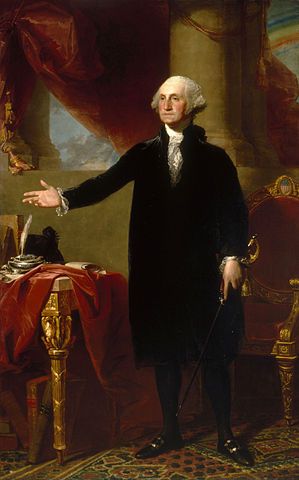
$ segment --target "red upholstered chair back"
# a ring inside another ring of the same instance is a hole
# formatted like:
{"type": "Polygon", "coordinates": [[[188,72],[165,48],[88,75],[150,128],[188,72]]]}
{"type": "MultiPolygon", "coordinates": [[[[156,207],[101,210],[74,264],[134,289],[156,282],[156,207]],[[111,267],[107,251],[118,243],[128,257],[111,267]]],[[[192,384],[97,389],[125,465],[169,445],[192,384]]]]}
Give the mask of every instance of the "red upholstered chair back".
{"type": "Polygon", "coordinates": [[[251,195],[248,199],[250,236],[256,234],[259,247],[259,254],[257,259],[250,267],[250,282],[253,294],[270,303],[292,303],[292,295],[289,280],[298,277],[299,271],[299,196],[298,185],[289,177],[285,175],[278,178],[275,183],[263,188],[251,195]]]}

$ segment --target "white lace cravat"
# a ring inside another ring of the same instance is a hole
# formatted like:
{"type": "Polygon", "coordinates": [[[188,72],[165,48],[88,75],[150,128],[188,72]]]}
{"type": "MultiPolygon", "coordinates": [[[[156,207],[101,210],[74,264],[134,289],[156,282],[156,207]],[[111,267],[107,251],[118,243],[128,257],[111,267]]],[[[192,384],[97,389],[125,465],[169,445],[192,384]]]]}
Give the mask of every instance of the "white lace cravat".
{"type": "Polygon", "coordinates": [[[171,185],[174,186],[179,182],[181,174],[181,169],[183,161],[182,155],[179,147],[183,139],[183,134],[179,132],[175,132],[166,126],[166,129],[169,136],[168,155],[168,163],[170,175],[171,185]]]}

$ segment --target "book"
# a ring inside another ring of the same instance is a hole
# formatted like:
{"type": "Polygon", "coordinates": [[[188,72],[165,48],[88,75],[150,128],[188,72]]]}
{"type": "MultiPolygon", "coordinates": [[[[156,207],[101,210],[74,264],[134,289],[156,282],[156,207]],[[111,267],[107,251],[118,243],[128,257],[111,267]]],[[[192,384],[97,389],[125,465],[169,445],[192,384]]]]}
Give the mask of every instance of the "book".
{"type": "Polygon", "coordinates": [[[29,443],[28,434],[28,425],[27,420],[20,407],[13,393],[9,390],[2,390],[0,393],[0,404],[3,408],[6,414],[9,418],[12,425],[23,447],[27,448],[29,443]]]}
{"type": "Polygon", "coordinates": [[[44,375],[27,381],[26,386],[27,413],[28,427],[29,441],[29,445],[32,443],[33,435],[36,428],[38,415],[39,413],[42,397],[46,384],[50,379],[50,375],[44,375]]]}
{"type": "MultiPolygon", "coordinates": [[[[40,377],[40,381],[35,379],[37,387],[35,392],[37,397],[33,402],[34,410],[39,404],[37,415],[35,418],[36,410],[29,418],[34,421],[34,426],[29,426],[29,430],[32,430],[28,453],[28,462],[32,464],[36,464],[54,457],[56,453],[52,447],[53,441],[53,425],[52,402],[52,390],[50,377],[40,377]]],[[[65,408],[66,426],[66,443],[68,450],[71,446],[71,441],[77,416],[86,382],[84,379],[72,377],[66,379],[66,404],[65,408]]]]}
{"type": "Polygon", "coordinates": [[[23,226],[23,216],[19,215],[0,215],[0,264],[2,265],[6,263],[9,258],[17,254],[18,250],[20,236],[23,226]]]}
{"type": "Polygon", "coordinates": [[[5,264],[8,259],[7,250],[8,252],[9,243],[12,236],[10,227],[4,225],[0,225],[0,265],[1,265],[5,264]]]}
{"type": "Polygon", "coordinates": [[[3,433],[1,434],[0,435],[0,451],[9,451],[16,450],[18,447],[18,439],[16,434],[14,433],[3,433]]]}
{"type": "MultiPolygon", "coordinates": [[[[44,389],[41,401],[38,409],[38,413],[35,418],[35,405],[34,408],[34,414],[29,418],[34,421],[34,425],[29,428],[31,431],[31,437],[29,445],[28,456],[28,462],[34,464],[39,461],[40,453],[45,435],[47,429],[51,419],[52,419],[52,386],[51,381],[49,378],[44,385],[44,389]]],[[[38,403],[38,400],[35,402],[38,403]]]]}
{"type": "Polygon", "coordinates": [[[9,419],[7,416],[0,416],[0,434],[4,434],[11,433],[11,429],[9,419]]]}

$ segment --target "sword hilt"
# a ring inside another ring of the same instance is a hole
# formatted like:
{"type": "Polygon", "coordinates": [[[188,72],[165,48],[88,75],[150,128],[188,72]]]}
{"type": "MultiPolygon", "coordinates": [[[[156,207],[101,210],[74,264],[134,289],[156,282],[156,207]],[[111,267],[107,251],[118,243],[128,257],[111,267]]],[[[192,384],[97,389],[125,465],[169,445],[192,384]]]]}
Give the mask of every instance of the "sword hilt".
{"type": "Polygon", "coordinates": [[[221,305],[224,305],[225,301],[224,297],[224,293],[221,289],[219,296],[219,301],[221,305]]]}

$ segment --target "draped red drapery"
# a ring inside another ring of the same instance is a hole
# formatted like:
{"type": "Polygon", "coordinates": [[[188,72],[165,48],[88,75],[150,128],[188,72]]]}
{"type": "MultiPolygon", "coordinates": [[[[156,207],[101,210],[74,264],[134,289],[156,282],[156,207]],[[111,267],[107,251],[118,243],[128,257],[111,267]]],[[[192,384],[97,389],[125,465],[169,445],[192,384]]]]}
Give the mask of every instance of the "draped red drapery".
{"type": "Polygon", "coordinates": [[[137,0],[126,1],[88,0],[2,0],[0,8],[0,119],[2,126],[5,119],[5,103],[10,92],[14,118],[9,128],[14,132],[21,122],[32,93],[37,75],[73,116],[95,134],[109,138],[118,151],[122,152],[137,142],[152,135],[158,124],[149,106],[152,95],[157,87],[168,74],[168,8],[166,0],[152,0],[141,2],[137,0]]]}

